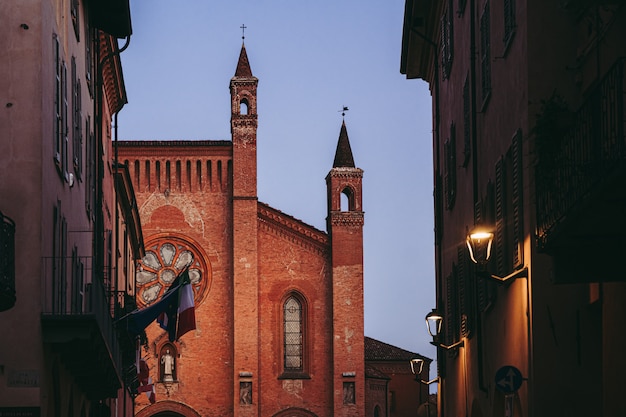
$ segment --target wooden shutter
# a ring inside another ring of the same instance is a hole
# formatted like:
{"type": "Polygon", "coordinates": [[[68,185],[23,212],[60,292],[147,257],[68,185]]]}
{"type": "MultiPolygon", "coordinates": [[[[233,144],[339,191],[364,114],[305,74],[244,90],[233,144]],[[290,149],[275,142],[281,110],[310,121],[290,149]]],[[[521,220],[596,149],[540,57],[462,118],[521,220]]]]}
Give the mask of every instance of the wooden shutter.
{"type": "Polygon", "coordinates": [[[523,239],[524,235],[523,228],[523,182],[522,133],[519,129],[513,137],[513,141],[511,146],[512,154],[512,214],[513,218],[512,249],[512,265],[514,269],[522,267],[523,263],[523,239]]]}

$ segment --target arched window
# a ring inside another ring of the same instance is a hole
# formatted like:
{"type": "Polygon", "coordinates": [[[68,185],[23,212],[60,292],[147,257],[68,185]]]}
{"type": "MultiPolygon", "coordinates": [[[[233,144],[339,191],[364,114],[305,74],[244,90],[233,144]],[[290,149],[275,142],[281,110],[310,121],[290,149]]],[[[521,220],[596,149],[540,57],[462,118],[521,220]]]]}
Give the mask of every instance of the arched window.
{"type": "Polygon", "coordinates": [[[244,98],[240,102],[240,114],[243,115],[247,115],[248,113],[248,109],[249,105],[248,100],[244,98]]]}
{"type": "Polygon", "coordinates": [[[341,194],[341,206],[340,208],[342,212],[350,211],[354,210],[354,194],[353,190],[349,187],[345,187],[347,188],[344,188],[341,194]]]}
{"type": "Polygon", "coordinates": [[[303,308],[300,300],[293,295],[288,297],[283,306],[284,334],[284,370],[287,372],[303,372],[303,308]]]}

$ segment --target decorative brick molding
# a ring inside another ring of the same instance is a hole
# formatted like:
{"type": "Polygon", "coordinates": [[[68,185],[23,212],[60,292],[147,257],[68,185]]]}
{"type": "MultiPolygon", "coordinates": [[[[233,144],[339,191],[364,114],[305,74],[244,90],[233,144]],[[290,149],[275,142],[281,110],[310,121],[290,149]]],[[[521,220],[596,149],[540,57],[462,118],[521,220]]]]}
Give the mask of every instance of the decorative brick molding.
{"type": "Polygon", "coordinates": [[[359,227],[364,225],[364,212],[331,212],[331,217],[330,215],[332,225],[349,226],[359,226],[359,227]]]}

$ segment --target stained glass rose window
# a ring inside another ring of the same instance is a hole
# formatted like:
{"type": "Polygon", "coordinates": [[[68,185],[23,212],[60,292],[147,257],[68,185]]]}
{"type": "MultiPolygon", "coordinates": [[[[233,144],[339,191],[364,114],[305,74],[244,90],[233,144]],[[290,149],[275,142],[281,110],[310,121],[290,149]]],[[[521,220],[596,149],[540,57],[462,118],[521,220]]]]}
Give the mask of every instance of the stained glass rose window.
{"type": "Polygon", "coordinates": [[[199,303],[210,286],[211,274],[210,266],[200,250],[194,245],[182,238],[167,236],[149,240],[145,246],[145,254],[136,273],[137,301],[140,306],[147,306],[160,299],[178,275],[189,265],[189,275],[194,291],[195,302],[199,303]]]}

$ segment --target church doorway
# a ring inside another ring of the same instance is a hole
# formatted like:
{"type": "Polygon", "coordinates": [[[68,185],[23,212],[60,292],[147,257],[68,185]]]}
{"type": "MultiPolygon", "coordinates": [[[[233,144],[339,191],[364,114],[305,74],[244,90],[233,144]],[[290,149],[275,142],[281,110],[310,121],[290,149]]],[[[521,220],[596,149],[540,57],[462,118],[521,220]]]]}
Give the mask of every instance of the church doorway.
{"type": "Polygon", "coordinates": [[[183,403],[167,400],[165,401],[161,401],[144,408],[136,413],[136,417],[201,417],[199,413],[192,408],[183,403]]]}
{"type": "Polygon", "coordinates": [[[318,417],[313,413],[307,410],[299,408],[290,408],[277,413],[272,417],[318,417]]]}

